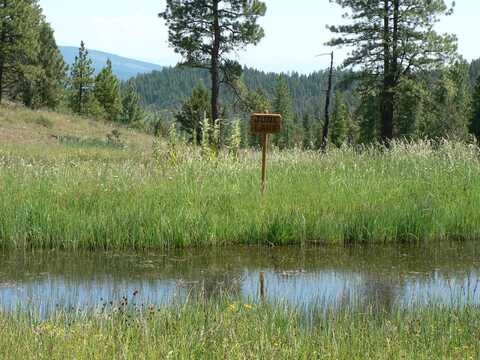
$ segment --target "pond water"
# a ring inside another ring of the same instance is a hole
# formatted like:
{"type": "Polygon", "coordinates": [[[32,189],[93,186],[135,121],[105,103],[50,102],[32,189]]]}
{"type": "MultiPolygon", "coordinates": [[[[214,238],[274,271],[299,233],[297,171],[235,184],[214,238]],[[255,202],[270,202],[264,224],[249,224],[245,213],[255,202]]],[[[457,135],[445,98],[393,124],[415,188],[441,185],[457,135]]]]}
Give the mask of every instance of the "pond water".
{"type": "Polygon", "coordinates": [[[227,295],[241,298],[245,301],[256,301],[260,294],[260,273],[264,274],[265,299],[274,302],[287,302],[300,307],[316,306],[326,308],[365,305],[386,308],[420,306],[436,303],[456,305],[460,303],[480,303],[480,246],[475,244],[442,243],[431,246],[367,247],[296,247],[268,248],[250,247],[162,252],[122,253],[0,252],[0,310],[7,311],[23,308],[44,315],[56,309],[87,309],[100,307],[105,302],[119,302],[124,296],[139,304],[165,305],[198,296],[212,298],[227,295]]]}

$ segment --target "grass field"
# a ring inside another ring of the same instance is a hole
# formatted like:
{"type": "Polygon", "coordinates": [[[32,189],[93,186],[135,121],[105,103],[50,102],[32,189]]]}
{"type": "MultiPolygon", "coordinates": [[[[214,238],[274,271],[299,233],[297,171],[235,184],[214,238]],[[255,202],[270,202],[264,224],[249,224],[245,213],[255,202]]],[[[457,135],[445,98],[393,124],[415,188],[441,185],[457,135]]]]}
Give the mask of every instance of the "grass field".
{"type": "MultiPolygon", "coordinates": [[[[270,155],[268,192],[261,197],[259,176],[260,154],[252,150],[242,150],[237,153],[221,152],[218,157],[205,149],[159,140],[133,130],[72,116],[7,106],[0,108],[0,248],[23,249],[132,249],[227,246],[238,244],[281,245],[286,244],[436,242],[443,240],[476,240],[480,238],[480,160],[477,146],[446,141],[439,143],[396,143],[388,150],[377,147],[331,149],[325,154],[299,150],[279,151],[274,148],[270,155]]],[[[476,305],[446,307],[434,305],[417,309],[384,312],[377,307],[326,312],[322,309],[306,314],[285,304],[246,303],[227,298],[194,302],[162,308],[115,305],[101,312],[67,313],[60,311],[43,320],[25,310],[16,314],[0,314],[0,359],[254,359],[438,359],[476,359],[480,357],[480,311],[476,305]]]]}
{"type": "Polygon", "coordinates": [[[70,315],[59,313],[44,321],[36,321],[24,313],[11,316],[0,315],[0,358],[5,359],[170,359],[478,359],[480,352],[478,339],[480,335],[480,313],[477,308],[472,306],[456,309],[436,307],[410,312],[379,313],[375,311],[331,313],[315,317],[307,324],[300,313],[287,307],[276,305],[229,302],[225,300],[202,304],[189,304],[159,310],[152,308],[141,311],[127,310],[99,314],[70,315]]]}
{"type": "Polygon", "coordinates": [[[477,146],[450,142],[435,144],[424,142],[413,144],[397,143],[389,150],[375,148],[355,149],[351,148],[333,149],[326,154],[296,150],[274,152],[270,155],[268,193],[261,197],[259,175],[260,153],[252,151],[241,151],[236,157],[223,151],[218,158],[202,155],[202,150],[181,145],[169,146],[164,142],[154,145],[152,137],[121,128],[119,139],[105,140],[112,128],[102,123],[91,125],[88,120],[41,112],[18,111],[6,108],[0,117],[0,130],[24,127],[32,141],[27,141],[25,136],[14,141],[2,134],[0,146],[0,248],[114,249],[159,248],[245,244],[279,245],[286,244],[364,242],[415,242],[449,240],[477,240],[480,236],[480,162],[477,146]]]}

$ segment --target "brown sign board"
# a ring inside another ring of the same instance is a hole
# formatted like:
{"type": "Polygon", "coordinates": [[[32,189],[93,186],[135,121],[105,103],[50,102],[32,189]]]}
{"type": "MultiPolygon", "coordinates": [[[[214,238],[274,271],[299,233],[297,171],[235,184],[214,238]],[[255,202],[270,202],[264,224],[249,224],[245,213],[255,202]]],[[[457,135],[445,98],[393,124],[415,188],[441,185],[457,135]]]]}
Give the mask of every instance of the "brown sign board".
{"type": "Polygon", "coordinates": [[[258,134],[267,134],[280,133],[282,124],[282,119],[281,115],[277,114],[264,114],[256,113],[251,116],[251,132],[258,134]]]}

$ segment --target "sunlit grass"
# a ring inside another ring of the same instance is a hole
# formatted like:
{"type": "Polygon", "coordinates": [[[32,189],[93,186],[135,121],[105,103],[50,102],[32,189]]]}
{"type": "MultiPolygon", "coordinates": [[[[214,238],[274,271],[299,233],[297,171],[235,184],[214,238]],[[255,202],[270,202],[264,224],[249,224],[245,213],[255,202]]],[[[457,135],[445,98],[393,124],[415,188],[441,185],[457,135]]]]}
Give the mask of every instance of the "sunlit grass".
{"type": "Polygon", "coordinates": [[[139,248],[157,248],[243,244],[302,244],[310,242],[421,242],[448,239],[475,240],[480,237],[480,165],[477,147],[451,142],[436,144],[423,142],[414,144],[397,143],[389,150],[375,148],[331,150],[326,154],[296,150],[272,153],[269,162],[267,195],[261,197],[259,173],[260,154],[252,151],[242,151],[237,158],[223,153],[216,159],[205,159],[200,150],[184,146],[172,149],[161,143],[154,151],[144,151],[135,147],[123,148],[68,146],[26,146],[0,145],[0,246],[13,248],[114,249],[139,248]]]}
{"type": "Polygon", "coordinates": [[[307,324],[299,312],[286,306],[237,302],[220,300],[203,303],[194,303],[160,309],[148,308],[141,312],[111,312],[74,315],[59,312],[46,320],[36,320],[25,313],[0,316],[0,359],[16,359],[19,354],[22,359],[102,359],[111,358],[134,359],[319,359],[476,359],[480,354],[479,338],[480,314],[478,307],[471,306],[455,309],[436,306],[416,311],[400,310],[388,313],[367,310],[363,312],[346,311],[319,315],[307,324]]]}

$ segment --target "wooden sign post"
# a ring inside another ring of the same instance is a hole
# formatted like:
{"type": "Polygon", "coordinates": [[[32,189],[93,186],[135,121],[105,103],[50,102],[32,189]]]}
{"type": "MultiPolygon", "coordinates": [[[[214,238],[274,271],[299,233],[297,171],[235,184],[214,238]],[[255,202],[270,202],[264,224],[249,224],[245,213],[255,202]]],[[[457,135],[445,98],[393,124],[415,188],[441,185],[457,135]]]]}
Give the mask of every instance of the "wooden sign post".
{"type": "Polygon", "coordinates": [[[267,153],[269,138],[269,134],[273,134],[281,132],[282,119],[281,115],[277,114],[262,114],[256,113],[251,116],[251,132],[255,134],[260,134],[262,141],[262,173],[261,177],[262,181],[261,190],[264,194],[266,187],[266,165],[267,153]]]}

